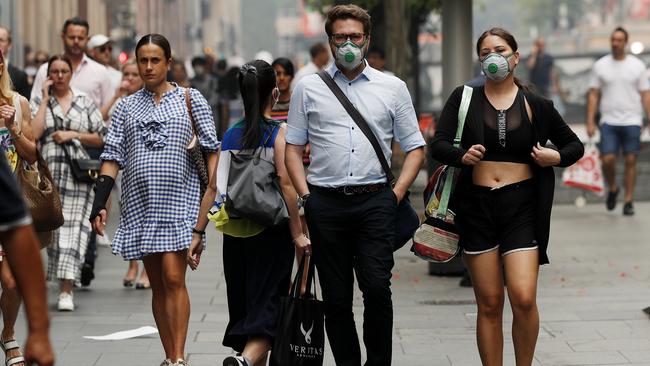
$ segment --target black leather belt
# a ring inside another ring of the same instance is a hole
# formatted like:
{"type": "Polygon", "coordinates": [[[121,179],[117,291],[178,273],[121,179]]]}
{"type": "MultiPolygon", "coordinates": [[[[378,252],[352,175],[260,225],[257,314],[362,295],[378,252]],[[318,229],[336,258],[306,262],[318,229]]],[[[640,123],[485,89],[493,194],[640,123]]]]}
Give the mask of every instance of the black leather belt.
{"type": "Polygon", "coordinates": [[[361,194],[374,193],[379,191],[383,189],[387,186],[385,183],[377,183],[379,184],[359,185],[350,186],[332,187],[326,187],[312,186],[309,188],[325,193],[330,193],[344,195],[357,195],[361,194]]]}

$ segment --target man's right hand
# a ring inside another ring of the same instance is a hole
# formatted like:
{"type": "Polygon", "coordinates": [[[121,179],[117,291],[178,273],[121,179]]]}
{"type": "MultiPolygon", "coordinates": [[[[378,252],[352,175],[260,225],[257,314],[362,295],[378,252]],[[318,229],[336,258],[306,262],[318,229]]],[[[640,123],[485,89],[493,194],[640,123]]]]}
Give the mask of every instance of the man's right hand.
{"type": "Polygon", "coordinates": [[[593,122],[588,122],[587,125],[587,134],[589,138],[591,138],[595,135],[596,131],[596,124],[593,122]]]}
{"type": "Polygon", "coordinates": [[[30,331],[26,341],[24,356],[26,361],[26,365],[50,366],[54,365],[54,355],[50,341],[47,332],[38,332],[30,331]]]}

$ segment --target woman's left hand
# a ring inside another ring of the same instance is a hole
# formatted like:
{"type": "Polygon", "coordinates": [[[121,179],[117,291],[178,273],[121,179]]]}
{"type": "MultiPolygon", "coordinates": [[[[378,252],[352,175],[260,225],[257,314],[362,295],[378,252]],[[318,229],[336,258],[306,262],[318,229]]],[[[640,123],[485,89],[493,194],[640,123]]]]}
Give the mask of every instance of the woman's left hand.
{"type": "Polygon", "coordinates": [[[553,149],[549,148],[542,147],[539,142],[532,149],[531,156],[533,159],[539,166],[544,167],[554,166],[560,164],[561,158],[559,152],[553,149]]]}
{"type": "Polygon", "coordinates": [[[189,248],[187,252],[187,262],[192,270],[196,270],[200,264],[200,260],[202,252],[204,248],[203,246],[202,235],[196,234],[198,233],[193,233],[192,237],[192,241],[189,248]]]}
{"type": "Polygon", "coordinates": [[[75,131],[55,131],[52,135],[53,140],[58,144],[62,144],[74,139],[78,137],[79,133],[75,131]]]}

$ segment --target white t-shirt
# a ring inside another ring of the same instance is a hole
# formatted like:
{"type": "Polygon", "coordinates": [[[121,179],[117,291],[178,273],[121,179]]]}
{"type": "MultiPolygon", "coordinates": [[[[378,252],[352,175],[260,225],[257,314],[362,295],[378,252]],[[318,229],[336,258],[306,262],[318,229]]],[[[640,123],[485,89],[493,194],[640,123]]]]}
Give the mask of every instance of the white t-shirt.
{"type": "Polygon", "coordinates": [[[605,123],[609,125],[617,126],[642,125],[643,111],[640,92],[650,90],[650,84],[645,74],[646,68],[643,62],[635,56],[628,55],[622,60],[615,60],[610,54],[598,60],[593,67],[589,87],[599,89],[601,94],[600,102],[601,124],[605,123]]]}

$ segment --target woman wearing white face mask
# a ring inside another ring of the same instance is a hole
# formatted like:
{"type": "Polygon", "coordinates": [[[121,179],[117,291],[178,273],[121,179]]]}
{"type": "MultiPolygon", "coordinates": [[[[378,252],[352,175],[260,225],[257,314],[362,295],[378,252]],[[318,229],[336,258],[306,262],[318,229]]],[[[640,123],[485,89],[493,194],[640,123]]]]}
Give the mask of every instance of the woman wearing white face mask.
{"type": "Polygon", "coordinates": [[[480,356],[484,365],[501,365],[503,361],[503,344],[502,323],[504,296],[502,267],[504,268],[508,295],[513,312],[513,340],[517,365],[531,365],[539,329],[539,317],[536,304],[536,290],[539,265],[548,263],[547,249],[554,184],[553,166],[567,167],[577,161],[583,155],[583,146],[553,106],[552,102],[523,88],[512,74],[520,59],[516,41],[510,33],[500,28],[492,28],[482,34],[477,43],[476,48],[486,78],[484,87],[473,88],[460,148],[452,146],[458,124],[458,112],[464,87],[458,87],[449,98],[442,112],[432,147],[432,156],[443,163],[462,168],[452,205],[456,206],[456,219],[464,261],[470,271],[478,307],[477,339],[480,356]],[[559,150],[544,147],[549,139],[559,150]]]}

